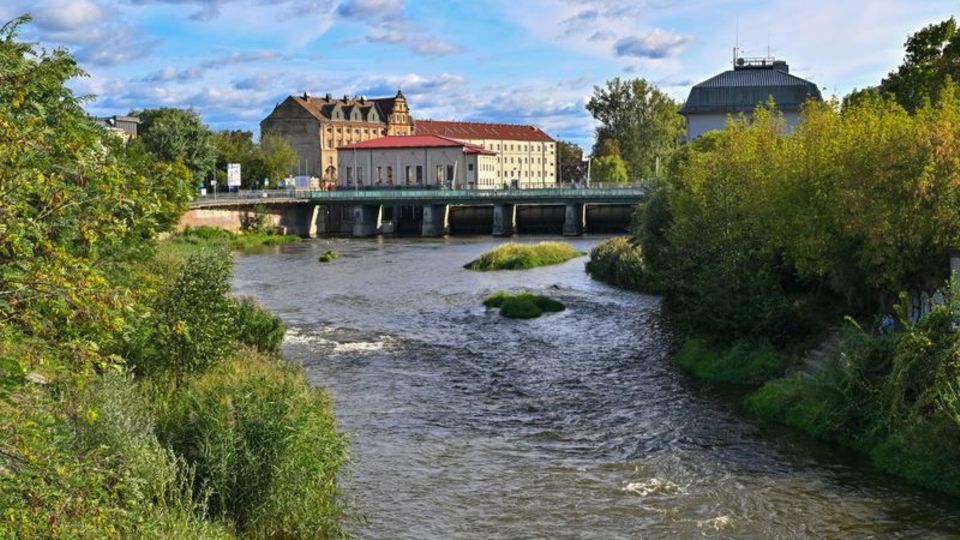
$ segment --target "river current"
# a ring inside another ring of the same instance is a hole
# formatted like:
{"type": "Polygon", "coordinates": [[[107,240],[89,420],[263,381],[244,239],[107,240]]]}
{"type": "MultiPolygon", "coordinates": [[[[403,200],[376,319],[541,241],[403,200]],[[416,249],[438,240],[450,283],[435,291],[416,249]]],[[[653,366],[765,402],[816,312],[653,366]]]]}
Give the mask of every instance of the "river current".
{"type": "MultiPolygon", "coordinates": [[[[657,297],[621,291],[591,280],[584,272],[585,257],[560,265],[519,272],[469,272],[461,266],[501,242],[487,238],[315,240],[237,257],[234,292],[255,297],[289,326],[283,352],[290,361],[304,364],[310,379],[333,394],[339,426],[350,436],[352,461],[341,482],[352,517],[346,526],[355,537],[392,539],[505,538],[960,538],[960,502],[915,490],[870,468],[860,457],[744,414],[735,398],[680,374],[669,359],[673,340],[668,325],[659,318],[657,297]],[[523,288],[546,293],[566,303],[567,311],[527,321],[507,320],[480,302],[494,290],[523,288]],[[316,259],[327,248],[341,252],[341,258],[325,265],[316,259]]],[[[585,252],[599,240],[586,237],[571,242],[585,252]]]]}

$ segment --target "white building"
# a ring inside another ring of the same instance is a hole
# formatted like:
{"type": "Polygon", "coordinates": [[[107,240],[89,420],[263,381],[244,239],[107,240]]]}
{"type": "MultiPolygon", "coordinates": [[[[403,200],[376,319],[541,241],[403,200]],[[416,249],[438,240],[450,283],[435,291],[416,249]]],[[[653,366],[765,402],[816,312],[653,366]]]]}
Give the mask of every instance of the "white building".
{"type": "Polygon", "coordinates": [[[806,100],[822,101],[822,95],[816,84],[790,74],[788,63],[770,58],[755,59],[737,58],[733,70],[725,71],[692,87],[688,98],[679,113],[686,118],[687,140],[690,141],[709,131],[724,129],[727,119],[743,114],[750,119],[757,106],[765,103],[772,98],[777,109],[782,113],[787,130],[791,129],[799,123],[801,107],[806,100]]]}
{"type": "Polygon", "coordinates": [[[417,135],[431,135],[445,137],[467,142],[496,153],[494,173],[489,182],[484,181],[477,187],[484,188],[497,188],[505,186],[528,187],[551,186],[557,183],[557,166],[556,143],[548,134],[535,126],[523,125],[429,120],[415,120],[414,131],[417,135]]]}
{"type": "Polygon", "coordinates": [[[497,153],[473,144],[445,137],[429,135],[389,136],[338,147],[338,178],[337,183],[339,187],[362,187],[429,186],[459,189],[473,189],[482,186],[494,186],[496,177],[497,153]]]}

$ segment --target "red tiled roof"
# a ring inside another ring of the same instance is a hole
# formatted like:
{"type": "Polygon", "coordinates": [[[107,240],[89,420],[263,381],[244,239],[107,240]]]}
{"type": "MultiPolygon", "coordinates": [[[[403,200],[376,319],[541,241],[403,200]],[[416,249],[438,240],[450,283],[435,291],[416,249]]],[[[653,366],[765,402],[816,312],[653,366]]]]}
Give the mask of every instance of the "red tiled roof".
{"type": "Polygon", "coordinates": [[[529,125],[504,124],[429,120],[415,120],[415,134],[420,135],[433,135],[465,139],[519,140],[541,142],[554,142],[553,138],[539,128],[529,125]]]}
{"type": "Polygon", "coordinates": [[[496,155],[496,152],[482,148],[482,147],[452,138],[434,135],[411,135],[409,136],[389,136],[350,144],[338,147],[338,150],[355,149],[384,149],[417,148],[462,147],[464,152],[470,154],[496,155]]]}

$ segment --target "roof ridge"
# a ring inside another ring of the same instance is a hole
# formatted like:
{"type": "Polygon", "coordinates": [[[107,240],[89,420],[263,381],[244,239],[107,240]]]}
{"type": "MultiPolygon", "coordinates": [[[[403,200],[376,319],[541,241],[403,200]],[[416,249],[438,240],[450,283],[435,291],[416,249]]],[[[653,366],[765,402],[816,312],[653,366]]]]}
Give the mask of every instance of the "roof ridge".
{"type": "Polygon", "coordinates": [[[421,118],[419,119],[414,119],[414,122],[422,121],[431,122],[439,122],[452,123],[465,124],[488,125],[495,126],[518,127],[530,127],[543,131],[539,127],[532,124],[509,123],[503,122],[486,122],[462,120],[442,120],[426,118],[421,118]]]}

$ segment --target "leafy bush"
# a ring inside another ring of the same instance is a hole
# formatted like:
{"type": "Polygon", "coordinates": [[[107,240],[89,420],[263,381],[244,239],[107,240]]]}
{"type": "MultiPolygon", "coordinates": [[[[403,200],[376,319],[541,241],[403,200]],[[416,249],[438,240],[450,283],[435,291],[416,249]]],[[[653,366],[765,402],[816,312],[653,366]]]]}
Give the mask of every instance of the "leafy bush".
{"type": "Polygon", "coordinates": [[[508,318],[523,319],[537,318],[546,312],[559,312],[565,310],[565,306],[560,302],[546,296],[527,293],[512,293],[501,291],[492,295],[485,300],[484,305],[491,308],[499,308],[501,315],[508,318]]]}
{"type": "Polygon", "coordinates": [[[237,337],[237,341],[255,348],[263,352],[273,353],[278,352],[283,341],[286,327],[280,318],[261,307],[254,299],[247,297],[231,300],[231,309],[234,329],[237,337]]]}
{"type": "Polygon", "coordinates": [[[586,254],[577,250],[570,244],[563,242],[542,242],[534,245],[510,243],[503,244],[465,265],[465,269],[480,271],[503,270],[523,270],[541,266],[559,264],[586,254]]]}
{"type": "Polygon", "coordinates": [[[166,388],[167,394],[153,401],[159,404],[159,432],[163,441],[196,470],[194,492],[208,494],[209,517],[223,519],[238,532],[259,538],[316,538],[340,535],[341,506],[337,498],[336,475],[345,460],[346,440],[336,429],[330,398],[306,381],[301,371],[250,351],[189,379],[179,388],[166,388]]]}
{"type": "Polygon", "coordinates": [[[754,344],[742,341],[729,348],[712,348],[704,339],[689,339],[675,356],[676,363],[686,371],[700,378],[714,382],[737,384],[760,384],[782,373],[787,366],[787,360],[773,349],[769,343],[754,344]]]}
{"type": "Polygon", "coordinates": [[[640,248],[625,237],[613,237],[602,242],[591,250],[589,260],[586,264],[586,270],[593,278],[621,288],[640,291],[653,292],[657,290],[646,269],[640,248]]]}
{"type": "Polygon", "coordinates": [[[231,302],[227,295],[230,289],[232,261],[224,251],[204,250],[189,256],[173,279],[163,287],[158,296],[155,314],[143,322],[143,326],[132,347],[135,352],[133,360],[138,370],[145,373],[168,372],[180,377],[184,374],[199,371],[217,363],[231,352],[234,335],[234,319],[231,312],[231,302]]]}
{"type": "Polygon", "coordinates": [[[955,283],[943,293],[946,301],[914,326],[900,320],[902,330],[890,335],[873,335],[853,326],[842,331],[833,371],[817,377],[794,377],[770,381],[746,400],[747,406],[756,413],[782,421],[819,437],[843,443],[869,454],[877,466],[922,486],[960,495],[960,391],[956,369],[960,340],[960,333],[952,327],[960,318],[960,290],[955,283]]]}

